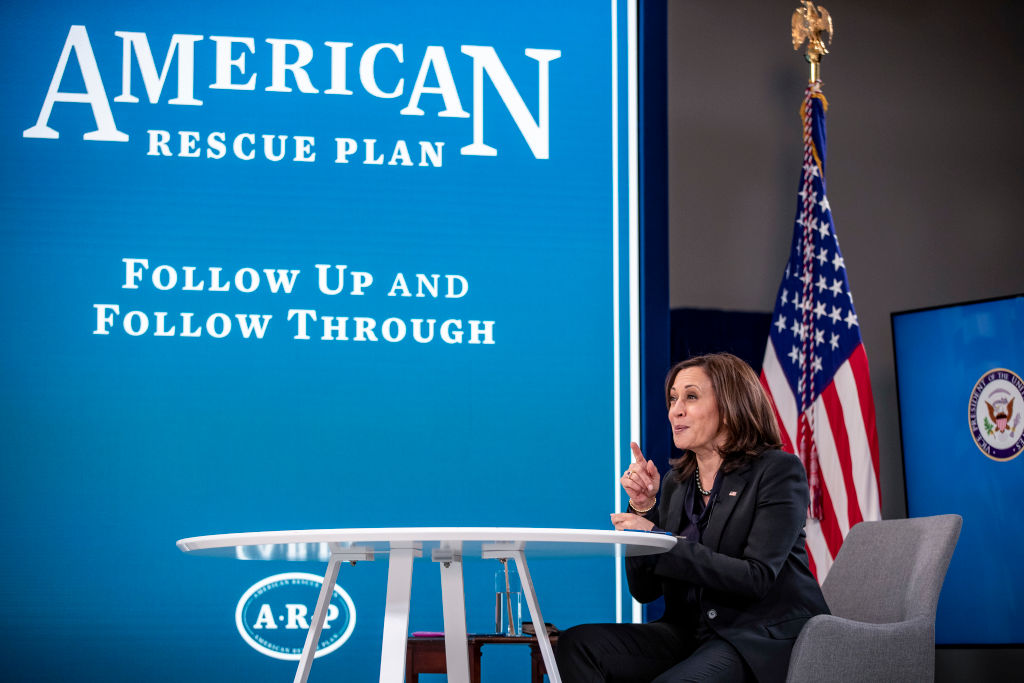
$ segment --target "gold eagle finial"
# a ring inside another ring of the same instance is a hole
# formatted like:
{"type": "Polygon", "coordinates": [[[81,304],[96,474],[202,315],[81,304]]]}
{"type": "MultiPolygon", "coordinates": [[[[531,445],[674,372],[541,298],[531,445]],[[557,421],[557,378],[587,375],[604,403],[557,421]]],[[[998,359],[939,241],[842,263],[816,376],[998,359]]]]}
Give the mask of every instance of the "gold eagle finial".
{"type": "Polygon", "coordinates": [[[802,0],[801,6],[794,10],[791,21],[793,49],[797,50],[806,39],[808,45],[804,56],[811,66],[811,81],[820,80],[820,61],[822,56],[829,53],[824,38],[825,32],[830,46],[833,34],[833,24],[831,16],[825,8],[819,5],[815,6],[811,0],[802,0]]]}

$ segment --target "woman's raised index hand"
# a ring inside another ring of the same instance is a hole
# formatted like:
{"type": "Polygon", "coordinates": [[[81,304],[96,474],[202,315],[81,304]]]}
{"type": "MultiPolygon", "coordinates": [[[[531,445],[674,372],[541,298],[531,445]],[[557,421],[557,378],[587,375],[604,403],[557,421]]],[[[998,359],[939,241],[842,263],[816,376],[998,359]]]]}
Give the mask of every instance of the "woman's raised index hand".
{"type": "Polygon", "coordinates": [[[655,464],[644,457],[640,448],[636,442],[630,442],[634,462],[630,464],[620,481],[632,500],[634,504],[641,504],[657,492],[660,482],[660,475],[655,464]]]}

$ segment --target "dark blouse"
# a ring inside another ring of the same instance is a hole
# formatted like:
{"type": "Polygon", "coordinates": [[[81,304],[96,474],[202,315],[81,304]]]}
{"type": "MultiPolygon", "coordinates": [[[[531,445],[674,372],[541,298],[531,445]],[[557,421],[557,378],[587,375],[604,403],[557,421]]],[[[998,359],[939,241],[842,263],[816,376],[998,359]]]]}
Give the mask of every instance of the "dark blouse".
{"type": "MultiPolygon", "coordinates": [[[[684,494],[684,517],[680,535],[680,541],[684,540],[696,543],[703,543],[703,535],[713,513],[718,497],[723,477],[720,470],[716,475],[706,506],[696,487],[696,478],[692,476],[684,494]]],[[[704,616],[699,607],[699,588],[691,585],[687,593],[687,601],[692,611],[696,616],[695,633],[698,642],[702,642],[715,635],[705,621],[704,616]]]]}
{"type": "Polygon", "coordinates": [[[696,486],[696,477],[691,478],[684,492],[684,518],[681,525],[680,538],[693,542],[702,543],[703,533],[707,526],[713,511],[721,485],[722,478],[720,472],[716,474],[708,500],[708,505],[704,503],[703,496],[699,495],[696,486]]]}
{"type": "MultiPolygon", "coordinates": [[[[713,513],[718,497],[723,477],[720,470],[716,476],[706,505],[697,490],[695,476],[689,477],[684,490],[683,516],[678,537],[680,542],[703,543],[703,535],[713,513]]],[[[676,619],[686,614],[699,642],[715,635],[706,624],[699,610],[699,602],[698,587],[691,585],[686,592],[686,609],[666,610],[666,616],[674,612],[676,619]]],[[[655,526],[654,531],[664,532],[660,527],[655,526]]]]}

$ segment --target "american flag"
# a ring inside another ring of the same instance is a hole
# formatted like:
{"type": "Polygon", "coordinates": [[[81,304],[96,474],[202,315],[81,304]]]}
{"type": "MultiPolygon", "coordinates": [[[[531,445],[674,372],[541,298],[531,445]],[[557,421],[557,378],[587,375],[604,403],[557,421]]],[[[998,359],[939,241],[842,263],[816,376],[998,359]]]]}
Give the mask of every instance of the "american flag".
{"type": "Polygon", "coordinates": [[[777,297],[761,377],[776,409],[785,448],[801,457],[807,471],[812,496],[806,528],[811,568],[820,582],[824,580],[848,530],[857,522],[880,519],[878,444],[868,364],[825,185],[825,113],[827,105],[818,80],[807,86],[802,107],[804,156],[791,252],[777,297]]]}

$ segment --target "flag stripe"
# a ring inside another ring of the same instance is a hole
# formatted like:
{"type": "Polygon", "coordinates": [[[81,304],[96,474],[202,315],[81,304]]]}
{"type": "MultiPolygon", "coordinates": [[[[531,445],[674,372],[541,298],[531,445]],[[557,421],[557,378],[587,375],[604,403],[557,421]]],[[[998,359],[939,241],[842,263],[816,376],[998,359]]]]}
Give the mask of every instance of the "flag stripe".
{"type": "MultiPolygon", "coordinates": [[[[832,504],[829,487],[826,483],[822,482],[823,505],[825,513],[820,521],[820,527],[831,558],[833,560],[840,548],[846,532],[840,528],[838,519],[835,513],[836,507],[832,504]]],[[[824,580],[825,574],[818,574],[819,583],[824,580]]]]}
{"type": "Polygon", "coordinates": [[[850,455],[851,448],[850,435],[847,429],[847,419],[836,388],[835,381],[826,387],[821,396],[822,406],[827,413],[831,429],[831,436],[835,446],[838,463],[842,473],[842,482],[845,488],[846,508],[847,520],[850,527],[862,521],[861,508],[850,455]]]}
{"type": "MultiPolygon", "coordinates": [[[[774,401],[771,401],[772,410],[780,429],[781,441],[781,448],[786,451],[791,453],[795,453],[792,442],[782,425],[782,420],[776,407],[774,401]]],[[[768,390],[767,381],[763,372],[761,375],[761,383],[766,390],[768,390]]]]}
{"type": "Polygon", "coordinates": [[[819,582],[823,581],[832,563],[832,556],[826,543],[819,519],[808,519],[805,527],[806,535],[806,544],[810,558],[811,571],[819,578],[819,582]]]}
{"type": "Polygon", "coordinates": [[[779,421],[785,447],[793,452],[797,429],[797,406],[795,397],[781,367],[772,342],[769,337],[766,350],[762,373],[770,396],[774,405],[779,421]]]}
{"type": "Polygon", "coordinates": [[[843,538],[850,528],[846,482],[836,443],[833,437],[834,432],[823,399],[819,397],[814,406],[814,438],[819,459],[823,489],[828,489],[829,496],[824,502],[825,511],[833,513],[829,517],[835,520],[843,538]]]}
{"type": "MultiPolygon", "coordinates": [[[[876,482],[880,480],[879,471],[879,450],[876,425],[876,416],[870,380],[869,366],[864,345],[860,344],[850,356],[850,365],[857,385],[862,417],[870,448],[872,465],[876,482]]],[[[880,500],[873,501],[880,506],[880,500]]]]}
{"type": "MultiPolygon", "coordinates": [[[[853,372],[854,358],[839,367],[833,384],[838,399],[841,404],[851,453],[871,453],[869,439],[862,411],[861,392],[853,372]]],[[[855,491],[860,520],[881,520],[879,505],[879,493],[876,475],[870,458],[862,457],[851,460],[851,471],[848,476],[851,484],[855,491]]],[[[867,391],[870,395],[870,384],[867,391]]]]}

